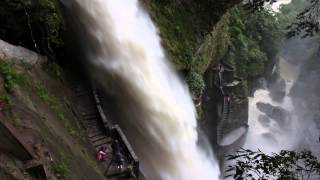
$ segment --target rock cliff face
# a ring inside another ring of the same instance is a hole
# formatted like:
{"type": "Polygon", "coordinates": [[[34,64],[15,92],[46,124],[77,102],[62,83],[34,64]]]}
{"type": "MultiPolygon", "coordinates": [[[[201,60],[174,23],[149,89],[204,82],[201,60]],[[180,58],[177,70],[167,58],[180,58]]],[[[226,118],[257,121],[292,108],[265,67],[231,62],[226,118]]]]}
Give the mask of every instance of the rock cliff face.
{"type": "MultiPolygon", "coordinates": [[[[164,1],[160,2],[143,0],[144,4],[151,14],[152,18],[158,25],[163,44],[168,53],[169,57],[180,72],[186,77],[188,82],[192,82],[195,84],[189,84],[191,92],[196,91],[196,93],[192,93],[198,105],[199,99],[201,105],[197,108],[200,122],[219,156],[224,156],[219,151],[225,151],[226,148],[230,150],[230,145],[235,144],[240,145],[238,141],[233,142],[226,147],[218,146],[218,139],[222,139],[228,134],[242,126],[246,128],[248,113],[248,103],[246,99],[246,93],[242,83],[232,88],[225,87],[229,90],[231,100],[230,107],[230,112],[228,112],[228,117],[223,117],[223,111],[227,111],[224,107],[224,96],[221,92],[217,83],[218,72],[216,69],[221,62],[229,48],[230,35],[229,32],[230,14],[226,11],[240,1],[236,0],[225,1],[219,0],[209,1],[205,0],[197,1],[182,0],[178,1],[164,1]],[[203,79],[194,79],[188,74],[198,74],[203,79]],[[197,87],[202,82],[194,83],[196,81],[203,81],[206,88],[197,87]]],[[[231,74],[231,78],[235,78],[235,74],[231,74]]]]}
{"type": "MultiPolygon", "coordinates": [[[[0,179],[33,179],[39,177],[40,171],[36,170],[29,172],[30,167],[34,167],[38,164],[44,165],[48,179],[104,179],[102,171],[94,158],[95,151],[91,146],[79,121],[79,114],[76,108],[77,106],[72,86],[69,82],[65,75],[58,65],[48,62],[45,57],[21,47],[17,47],[0,40],[0,138],[0,160],[0,179]]],[[[40,179],[44,179],[42,175],[40,179]]]]}
{"type": "MultiPolygon", "coordinates": [[[[224,97],[221,93],[221,90],[215,85],[216,81],[217,71],[214,70],[223,58],[227,51],[230,38],[228,31],[230,14],[227,13],[229,9],[240,2],[240,0],[199,0],[195,1],[191,0],[165,0],[161,1],[151,0],[141,0],[142,4],[149,12],[152,18],[158,26],[163,45],[167,51],[169,57],[176,68],[187,81],[195,100],[201,104],[198,108],[199,120],[209,135],[212,142],[217,149],[217,143],[218,129],[215,127],[221,122],[224,102],[224,97]]],[[[0,18],[4,23],[0,25],[0,38],[4,38],[12,43],[27,47],[44,54],[50,55],[50,59],[56,59],[62,61],[60,57],[63,53],[64,43],[63,31],[65,30],[58,2],[57,0],[46,0],[48,1],[37,0],[23,1],[19,0],[11,1],[6,0],[0,3],[0,18]],[[20,15],[16,24],[9,23],[18,17],[14,15],[20,15]]],[[[226,125],[221,126],[220,130],[225,128],[226,134],[245,124],[247,119],[247,101],[245,100],[243,84],[240,85],[230,90],[232,101],[232,112],[227,119],[234,119],[228,123],[233,125],[230,129],[226,128],[226,125]]],[[[33,61],[38,57],[31,54],[25,50],[18,51],[28,53],[19,56],[29,56],[26,60],[33,61]]],[[[0,56],[5,57],[3,53],[0,56]]]]}

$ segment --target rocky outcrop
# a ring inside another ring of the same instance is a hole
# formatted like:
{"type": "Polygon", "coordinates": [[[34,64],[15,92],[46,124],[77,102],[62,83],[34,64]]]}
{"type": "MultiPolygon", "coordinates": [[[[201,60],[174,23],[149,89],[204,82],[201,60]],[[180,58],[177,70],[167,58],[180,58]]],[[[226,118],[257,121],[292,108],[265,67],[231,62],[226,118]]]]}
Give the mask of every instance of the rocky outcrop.
{"type": "Polygon", "coordinates": [[[264,115],[259,115],[258,120],[261,125],[265,127],[269,127],[270,124],[269,124],[271,120],[270,119],[268,116],[264,115]]]}
{"type": "MultiPolygon", "coordinates": [[[[284,109],[278,106],[274,106],[270,104],[258,102],[257,105],[256,103],[258,109],[262,112],[265,113],[266,116],[276,121],[281,127],[285,127],[289,122],[291,117],[290,118],[290,113],[284,109]]],[[[265,117],[264,118],[265,120],[265,117]]]]}
{"type": "Polygon", "coordinates": [[[268,88],[270,92],[271,99],[277,102],[282,102],[282,101],[286,94],[286,83],[284,79],[279,75],[277,76],[276,74],[276,77],[272,78],[271,79],[268,83],[268,88]]]}
{"type": "Polygon", "coordinates": [[[29,64],[33,64],[42,63],[48,60],[47,59],[47,58],[38,54],[23,47],[19,46],[15,46],[8,43],[4,41],[0,40],[0,59],[8,60],[13,59],[16,61],[23,61],[29,64]]]}
{"type": "MultiPolygon", "coordinates": [[[[23,48],[13,46],[0,40],[1,69],[0,78],[0,104],[2,104],[0,110],[0,120],[10,125],[12,132],[10,137],[1,127],[0,136],[6,138],[1,138],[0,154],[12,154],[10,160],[16,163],[16,168],[24,173],[42,164],[48,166],[43,170],[50,173],[47,174],[48,179],[66,178],[75,179],[104,179],[100,165],[95,160],[93,154],[95,153],[84,133],[79,122],[79,113],[75,108],[77,104],[72,90],[65,74],[61,71],[55,75],[51,73],[53,70],[58,71],[57,66],[47,62],[45,57],[23,48]],[[25,145],[34,158],[28,158],[22,150],[27,148],[20,148],[25,145]],[[7,87],[9,82],[12,87],[12,91],[8,91],[7,87]],[[43,148],[48,150],[44,153],[43,148]],[[11,137],[13,134],[16,138],[11,137]]],[[[2,171],[2,165],[7,162],[0,162],[0,171],[2,171]]],[[[33,174],[31,171],[31,176],[38,176],[33,174]]]]}
{"type": "Polygon", "coordinates": [[[248,104],[247,97],[242,95],[243,84],[241,79],[235,77],[234,68],[223,61],[206,72],[206,80],[210,86],[207,86],[204,96],[204,102],[203,106],[205,115],[206,131],[212,144],[214,145],[219,158],[223,159],[224,155],[233,151],[241,147],[248,127],[248,104]]]}

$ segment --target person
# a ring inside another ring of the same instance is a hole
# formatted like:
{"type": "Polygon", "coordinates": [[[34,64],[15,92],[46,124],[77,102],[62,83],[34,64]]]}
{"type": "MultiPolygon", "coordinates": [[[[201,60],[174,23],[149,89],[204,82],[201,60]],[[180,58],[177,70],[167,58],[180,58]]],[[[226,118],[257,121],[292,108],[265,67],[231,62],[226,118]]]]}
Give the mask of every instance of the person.
{"type": "Polygon", "coordinates": [[[104,147],[100,147],[98,152],[97,155],[97,160],[100,161],[104,161],[106,157],[107,153],[106,152],[106,148],[104,147]]]}
{"type": "Polygon", "coordinates": [[[122,168],[124,164],[125,161],[122,151],[120,144],[118,140],[115,140],[112,144],[111,146],[113,151],[113,153],[115,157],[115,161],[117,165],[117,168],[122,168]]]}

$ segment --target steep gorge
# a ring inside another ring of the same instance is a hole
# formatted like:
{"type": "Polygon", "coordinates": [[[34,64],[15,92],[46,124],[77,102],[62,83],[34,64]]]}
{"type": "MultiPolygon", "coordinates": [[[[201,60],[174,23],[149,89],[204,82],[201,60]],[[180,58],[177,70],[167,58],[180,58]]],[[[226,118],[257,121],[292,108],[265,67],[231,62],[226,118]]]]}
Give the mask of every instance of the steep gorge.
{"type": "MultiPolygon", "coordinates": [[[[19,44],[45,55],[51,60],[58,62],[63,66],[73,69],[86,69],[94,81],[100,81],[101,86],[106,92],[112,89],[117,91],[110,93],[119,99],[115,104],[110,103],[111,109],[118,112],[119,122],[129,136],[129,140],[133,143],[142,161],[147,162],[141,166],[145,171],[149,171],[149,177],[164,179],[165,176],[173,178],[182,177],[183,171],[188,164],[182,162],[178,165],[178,160],[174,163],[166,161],[164,157],[183,159],[187,162],[186,154],[180,153],[173,155],[176,149],[186,147],[191,147],[190,154],[196,154],[200,156],[195,162],[202,158],[210,165],[197,148],[198,137],[200,146],[204,147],[208,145],[206,138],[201,138],[202,134],[208,135],[208,139],[221,163],[224,155],[242,146],[245,140],[244,135],[248,128],[248,96],[252,96],[256,89],[260,88],[259,79],[265,77],[271,81],[277,79],[277,75],[272,77],[273,70],[279,60],[278,55],[278,39],[281,33],[275,17],[269,11],[264,11],[254,14],[249,14],[240,6],[233,8],[240,1],[206,0],[195,1],[183,0],[169,1],[141,0],[142,7],[146,9],[157,26],[155,28],[149,20],[138,28],[130,23],[133,19],[127,22],[122,19],[113,23],[118,25],[118,30],[113,31],[114,26],[108,25],[110,17],[104,21],[107,25],[99,24],[94,15],[88,16],[92,11],[81,13],[85,9],[86,5],[59,9],[59,3],[54,0],[43,1],[39,0],[24,2],[17,0],[10,2],[6,0],[1,3],[0,19],[4,22],[0,27],[0,38],[15,44],[19,44]],[[71,32],[70,25],[80,34],[78,38],[86,41],[82,46],[69,36],[71,32]],[[63,20],[61,12],[67,17],[72,12],[79,15],[72,19],[81,23],[72,24],[68,21],[63,20]],[[118,37],[132,38],[129,48],[118,42],[118,37]],[[192,141],[177,147],[179,136],[188,136],[192,141]],[[188,93],[181,84],[179,79],[186,80],[193,102],[190,100],[188,93]],[[151,150],[160,156],[163,162],[146,156],[151,150]],[[91,64],[90,68],[79,59],[96,59],[97,55],[99,59],[91,64]],[[115,57],[119,59],[119,64],[115,62],[109,63],[101,61],[110,57],[115,57]],[[166,56],[175,69],[166,68],[168,64],[161,61],[166,56]],[[132,65],[129,57],[135,57],[144,61],[132,65]],[[155,91],[159,85],[150,82],[164,82],[163,91],[155,91]],[[161,136],[160,140],[149,131],[150,126],[161,136]],[[16,15],[23,16],[15,25],[9,22],[17,18],[16,15]],[[178,122],[186,126],[175,126],[174,119],[182,119],[178,122]],[[170,80],[179,86],[167,86],[166,82],[170,80]],[[152,46],[155,53],[150,55],[147,49],[152,46]],[[132,79],[136,77],[151,83],[145,83],[132,79]],[[158,61],[150,66],[151,56],[158,61]],[[112,88],[108,82],[114,80],[116,87],[112,88]],[[187,118],[177,115],[187,111],[187,118]],[[145,28],[146,23],[152,31],[151,35],[145,28]],[[137,38],[145,32],[143,41],[137,38]],[[172,111],[166,111],[160,108],[166,106],[172,111]],[[150,68],[157,73],[153,76],[146,76],[152,74],[150,68]],[[176,105],[170,105],[169,98],[171,103],[176,98],[176,105]],[[79,48],[85,48],[84,53],[79,53],[79,48]],[[174,75],[173,71],[178,71],[179,78],[174,75]],[[150,102],[162,102],[159,106],[150,102]],[[160,37],[150,38],[158,33],[160,37]],[[140,110],[135,113],[129,109],[140,110]],[[157,166],[162,172],[156,172],[157,166]],[[197,106],[194,112],[193,103],[197,106]],[[145,149],[144,142],[149,148],[145,149]],[[196,122],[200,128],[196,129],[196,122]],[[144,118],[151,119],[147,122],[144,118]],[[80,28],[74,28],[81,24],[80,28]],[[180,110],[174,109],[180,106],[180,110]],[[117,38],[112,37],[115,33],[117,38]],[[138,44],[140,48],[134,47],[138,44]],[[85,54],[90,55],[85,58],[85,54]]],[[[314,120],[319,121],[317,110],[319,106],[316,99],[318,87],[313,85],[308,95],[300,96],[300,91],[309,85],[301,82],[318,82],[316,75],[318,69],[313,64],[319,56],[315,53],[314,57],[303,67],[303,72],[299,77],[299,81],[292,88],[293,100],[298,109],[302,110],[314,120]],[[309,72],[314,75],[314,79],[309,76],[309,72]],[[310,98],[315,101],[303,101],[310,98]]],[[[119,3],[115,9],[108,9],[112,14],[119,14],[126,5],[119,3]]],[[[283,97],[283,91],[275,87],[284,83],[280,80],[274,87],[273,95],[283,97]]],[[[145,13],[134,9],[134,14],[145,18],[145,13]]],[[[75,1],[63,0],[67,7],[75,1]]],[[[91,1],[92,8],[97,10],[99,6],[93,6],[91,1]]],[[[103,12],[101,16],[107,17],[107,13],[103,12]]],[[[191,168],[198,172],[196,168],[191,168]]]]}

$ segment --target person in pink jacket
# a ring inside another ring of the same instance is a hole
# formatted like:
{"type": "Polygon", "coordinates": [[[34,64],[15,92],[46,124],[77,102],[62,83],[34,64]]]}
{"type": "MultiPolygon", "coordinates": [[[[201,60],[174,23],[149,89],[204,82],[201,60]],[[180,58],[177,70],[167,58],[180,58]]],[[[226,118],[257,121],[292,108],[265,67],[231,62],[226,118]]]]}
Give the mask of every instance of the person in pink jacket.
{"type": "Polygon", "coordinates": [[[97,155],[97,160],[100,161],[104,161],[106,157],[107,153],[106,152],[106,148],[105,147],[101,147],[98,152],[97,155]]]}

